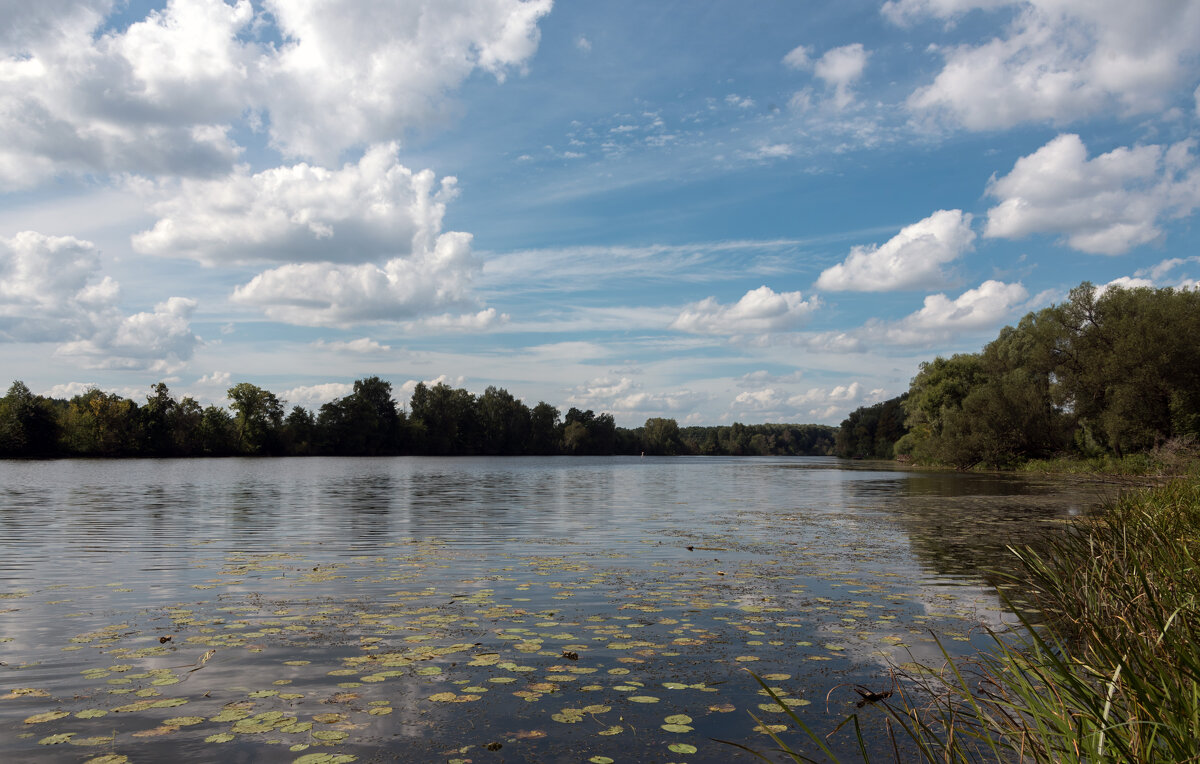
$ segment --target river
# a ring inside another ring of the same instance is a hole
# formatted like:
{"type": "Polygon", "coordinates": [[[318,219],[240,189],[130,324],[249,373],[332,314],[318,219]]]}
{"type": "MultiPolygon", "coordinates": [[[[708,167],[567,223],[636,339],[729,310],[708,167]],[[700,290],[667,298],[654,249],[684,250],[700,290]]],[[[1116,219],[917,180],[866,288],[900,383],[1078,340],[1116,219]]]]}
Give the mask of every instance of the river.
{"type": "MultiPolygon", "coordinates": [[[[1101,486],[1028,477],[908,471],[894,464],[815,458],[529,458],[353,458],[0,462],[0,761],[43,762],[121,761],[336,762],[720,762],[752,760],[724,739],[764,751],[774,746],[748,713],[773,726],[785,721],[748,672],[763,676],[812,727],[826,732],[855,707],[855,687],[886,690],[889,666],[941,660],[936,639],[958,654],[987,645],[986,629],[1012,623],[994,588],[1009,545],[1036,542],[1103,500],[1101,486]]],[[[781,735],[799,746],[805,742],[790,728],[781,735]]],[[[852,741],[839,733],[834,744],[845,751],[852,741]]]]}

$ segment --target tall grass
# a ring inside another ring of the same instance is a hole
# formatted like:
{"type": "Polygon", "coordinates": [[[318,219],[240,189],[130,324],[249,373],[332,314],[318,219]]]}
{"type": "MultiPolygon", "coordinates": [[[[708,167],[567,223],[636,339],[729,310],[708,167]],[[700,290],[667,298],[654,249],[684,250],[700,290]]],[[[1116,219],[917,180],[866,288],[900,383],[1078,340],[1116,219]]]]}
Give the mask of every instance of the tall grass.
{"type": "MultiPolygon", "coordinates": [[[[947,762],[1200,762],[1200,479],[1193,477],[1122,497],[1096,518],[1080,524],[1048,544],[1048,551],[1015,550],[1024,572],[1020,577],[1042,619],[1035,625],[1019,608],[1020,627],[1010,634],[992,634],[994,648],[968,659],[952,659],[944,650],[945,666],[897,673],[895,693],[846,718],[840,726],[861,730],[860,712],[881,713],[896,745],[885,758],[947,762]]],[[[801,726],[803,744],[793,749],[777,739],[781,752],[796,761],[837,760],[821,738],[801,726]]],[[[857,733],[859,756],[870,761],[871,753],[857,733]]]]}

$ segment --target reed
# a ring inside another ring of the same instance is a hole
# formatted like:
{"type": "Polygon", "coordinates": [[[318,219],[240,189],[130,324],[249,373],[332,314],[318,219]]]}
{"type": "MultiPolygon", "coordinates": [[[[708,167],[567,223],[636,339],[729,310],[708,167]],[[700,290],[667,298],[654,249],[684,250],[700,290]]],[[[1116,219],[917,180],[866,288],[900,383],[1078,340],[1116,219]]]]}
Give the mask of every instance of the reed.
{"type": "MultiPolygon", "coordinates": [[[[868,720],[858,714],[882,714],[893,745],[881,757],[936,762],[1200,762],[1200,479],[1191,477],[1123,496],[1095,517],[1077,524],[1042,550],[1015,550],[1021,571],[1013,581],[1027,588],[1034,612],[1015,607],[1020,625],[1010,632],[992,634],[992,649],[966,659],[953,659],[943,649],[944,665],[895,672],[894,695],[864,707],[837,726],[856,730],[856,759],[873,759],[859,732],[868,720]]],[[[781,752],[795,761],[838,761],[824,740],[801,724],[801,745],[790,748],[777,739],[781,752]]]]}

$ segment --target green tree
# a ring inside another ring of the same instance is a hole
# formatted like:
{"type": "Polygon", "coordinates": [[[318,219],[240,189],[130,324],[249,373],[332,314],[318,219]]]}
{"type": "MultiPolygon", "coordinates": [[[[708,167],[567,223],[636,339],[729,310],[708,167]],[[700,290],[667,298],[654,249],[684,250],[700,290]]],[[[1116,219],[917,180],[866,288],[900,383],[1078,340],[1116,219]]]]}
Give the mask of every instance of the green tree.
{"type": "Polygon", "coordinates": [[[74,397],[69,403],[65,418],[64,439],[70,452],[79,455],[106,457],[124,456],[136,453],[141,439],[141,425],[138,407],[134,402],[114,393],[107,393],[93,387],[82,394],[74,397]]]}
{"type": "Polygon", "coordinates": [[[49,401],[33,394],[22,381],[14,381],[4,397],[0,399],[0,456],[48,456],[56,453],[59,437],[59,429],[49,401]]]}
{"type": "Polygon", "coordinates": [[[539,402],[532,410],[530,414],[530,433],[527,451],[532,454],[547,455],[558,453],[560,449],[561,432],[560,413],[556,407],[544,402],[539,402]]]}
{"type": "Polygon", "coordinates": [[[172,456],[178,453],[174,436],[179,404],[171,397],[168,387],[164,382],[159,382],[152,387],[146,403],[140,410],[144,440],[144,450],[148,455],[163,456],[172,456]]]}
{"type": "Polygon", "coordinates": [[[481,437],[481,453],[493,455],[516,455],[525,451],[532,427],[530,410],[506,390],[489,386],[475,402],[476,418],[479,424],[481,437]]]}
{"type": "Polygon", "coordinates": [[[642,450],[647,453],[658,455],[676,455],[688,452],[682,440],[679,426],[675,419],[661,418],[648,418],[642,427],[642,450]]]}
{"type": "Polygon", "coordinates": [[[423,431],[425,447],[424,452],[434,455],[469,454],[477,453],[479,428],[475,419],[474,397],[469,392],[440,383],[431,388],[420,382],[414,390],[410,403],[411,417],[418,422],[418,429],[423,431]]]}
{"type": "Polygon", "coordinates": [[[227,391],[227,396],[235,413],[235,429],[239,451],[244,454],[261,455],[276,454],[280,452],[280,430],[283,419],[283,405],[273,393],[249,383],[239,383],[227,391]]]}

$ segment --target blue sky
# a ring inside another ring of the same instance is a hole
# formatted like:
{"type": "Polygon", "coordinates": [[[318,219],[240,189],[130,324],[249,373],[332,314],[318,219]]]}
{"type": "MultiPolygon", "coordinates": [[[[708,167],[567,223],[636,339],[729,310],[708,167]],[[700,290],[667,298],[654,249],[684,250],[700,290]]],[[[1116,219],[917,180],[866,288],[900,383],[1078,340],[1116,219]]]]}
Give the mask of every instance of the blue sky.
{"type": "Polygon", "coordinates": [[[1063,298],[1080,281],[1195,288],[1200,272],[1194,217],[1200,202],[1200,4],[1178,0],[956,0],[553,3],[549,0],[47,0],[37,3],[0,0],[8,24],[0,33],[0,370],[38,392],[69,397],[93,385],[139,399],[159,380],[205,402],[220,402],[231,383],[252,381],[301,406],[320,406],[369,373],[391,380],[402,403],[417,381],[442,380],[477,392],[496,384],[524,400],[612,412],[627,427],[659,415],[694,424],[778,421],[838,423],[848,411],[901,393],[924,359],[981,348],[1004,325],[1063,298]]]}

